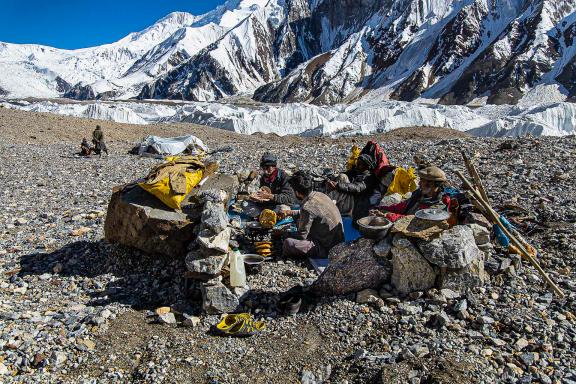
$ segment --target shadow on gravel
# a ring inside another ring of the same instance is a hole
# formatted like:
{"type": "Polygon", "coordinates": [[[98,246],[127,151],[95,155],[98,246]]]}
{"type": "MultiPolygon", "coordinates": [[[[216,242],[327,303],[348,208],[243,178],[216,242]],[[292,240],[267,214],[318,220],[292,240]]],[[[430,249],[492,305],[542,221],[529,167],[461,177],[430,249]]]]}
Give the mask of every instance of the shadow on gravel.
{"type": "MultiPolygon", "coordinates": [[[[50,253],[37,253],[21,256],[19,277],[32,275],[45,276],[50,279],[61,279],[75,282],[76,286],[91,297],[89,305],[100,306],[116,303],[127,305],[137,310],[152,310],[161,306],[170,306],[192,314],[201,312],[201,299],[198,288],[190,285],[194,283],[184,277],[186,267],[183,259],[170,259],[166,257],[149,255],[135,249],[110,244],[102,240],[97,242],[85,241],[74,242],[50,253]]],[[[298,313],[306,313],[320,303],[330,302],[331,298],[316,298],[295,287],[291,290],[279,293],[258,289],[250,291],[241,298],[240,310],[250,312],[258,308],[270,315],[283,316],[276,309],[276,303],[286,296],[295,294],[302,297],[302,304],[298,313]]]]}
{"type": "Polygon", "coordinates": [[[51,253],[37,253],[23,256],[20,260],[20,277],[31,275],[43,275],[48,274],[75,282],[77,286],[91,297],[90,305],[99,306],[117,302],[138,309],[153,309],[159,306],[190,302],[188,291],[183,275],[186,269],[184,261],[149,255],[134,249],[107,243],[101,240],[96,242],[82,241],[71,243],[51,253]]]}

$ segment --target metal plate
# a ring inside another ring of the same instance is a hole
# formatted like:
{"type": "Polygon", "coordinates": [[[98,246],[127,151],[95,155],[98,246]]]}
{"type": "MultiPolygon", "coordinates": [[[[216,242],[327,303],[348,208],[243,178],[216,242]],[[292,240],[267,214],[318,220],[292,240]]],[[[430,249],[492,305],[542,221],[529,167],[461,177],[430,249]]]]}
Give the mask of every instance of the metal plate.
{"type": "Polygon", "coordinates": [[[415,213],[416,218],[424,220],[435,221],[442,221],[447,220],[450,216],[446,210],[434,208],[424,209],[420,210],[415,213]]]}

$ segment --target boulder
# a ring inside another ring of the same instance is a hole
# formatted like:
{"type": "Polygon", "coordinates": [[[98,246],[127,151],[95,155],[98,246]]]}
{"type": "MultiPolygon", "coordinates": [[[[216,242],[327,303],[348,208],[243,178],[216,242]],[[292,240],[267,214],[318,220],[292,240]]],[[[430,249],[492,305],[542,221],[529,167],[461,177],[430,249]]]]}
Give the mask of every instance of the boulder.
{"type": "Polygon", "coordinates": [[[104,229],[106,240],[111,243],[116,243],[137,248],[147,253],[164,255],[172,257],[184,257],[187,252],[187,246],[195,237],[195,230],[196,223],[187,215],[181,212],[177,212],[167,207],[156,198],[138,186],[134,185],[125,188],[119,187],[114,188],[109,206],[104,229]]]}
{"type": "Polygon", "coordinates": [[[489,279],[489,277],[484,268],[484,259],[485,257],[483,252],[479,252],[479,256],[474,259],[471,263],[464,267],[458,269],[442,268],[438,282],[439,288],[446,288],[458,292],[462,292],[462,290],[466,288],[483,286],[489,279]]]}
{"type": "Polygon", "coordinates": [[[386,260],[378,260],[372,250],[374,244],[373,240],[363,238],[352,244],[341,244],[333,248],[329,253],[330,264],[319,277],[316,282],[312,285],[311,290],[314,294],[322,296],[329,296],[344,295],[350,293],[357,292],[368,288],[377,289],[390,278],[390,263],[386,260]]]}
{"type": "Polygon", "coordinates": [[[472,229],[474,238],[476,243],[478,246],[483,245],[490,244],[490,237],[491,231],[485,227],[478,224],[469,224],[468,226],[472,229]]]}
{"type": "Polygon", "coordinates": [[[473,212],[469,212],[466,217],[466,223],[471,224],[476,224],[486,228],[486,229],[491,230],[492,226],[492,225],[482,214],[473,212]]]}
{"type": "Polygon", "coordinates": [[[215,203],[211,201],[207,201],[204,206],[201,219],[202,227],[211,233],[211,235],[218,235],[226,229],[228,225],[228,220],[225,209],[224,204],[220,203],[215,203]]]}
{"type": "Polygon", "coordinates": [[[239,305],[239,300],[225,285],[218,281],[214,284],[206,283],[201,285],[201,289],[203,301],[203,310],[208,314],[218,314],[234,312],[239,305]]]}
{"type": "Polygon", "coordinates": [[[189,271],[187,277],[202,280],[209,280],[219,275],[226,261],[226,255],[205,256],[199,251],[190,251],[186,257],[185,263],[189,271]]]}
{"type": "Polygon", "coordinates": [[[423,291],[433,287],[436,279],[436,274],[434,269],[427,260],[423,257],[415,246],[408,239],[401,235],[396,235],[393,240],[392,257],[392,284],[400,294],[407,294],[417,291],[423,291]]]}
{"type": "Polygon", "coordinates": [[[225,254],[228,252],[228,248],[231,234],[231,228],[226,228],[226,229],[214,236],[209,237],[210,233],[208,230],[204,230],[199,233],[197,240],[197,244],[204,250],[206,255],[221,254],[225,254]]]}
{"type": "Polygon", "coordinates": [[[231,197],[236,195],[239,185],[238,179],[236,176],[216,173],[211,175],[191,192],[184,200],[181,205],[182,210],[190,216],[199,222],[206,202],[209,201],[222,203],[227,206],[231,197]]]}
{"type": "Polygon", "coordinates": [[[443,232],[440,237],[429,241],[419,241],[418,245],[423,256],[432,264],[442,268],[456,269],[465,267],[480,256],[480,251],[476,245],[472,229],[468,226],[464,225],[459,225],[443,232]]]}

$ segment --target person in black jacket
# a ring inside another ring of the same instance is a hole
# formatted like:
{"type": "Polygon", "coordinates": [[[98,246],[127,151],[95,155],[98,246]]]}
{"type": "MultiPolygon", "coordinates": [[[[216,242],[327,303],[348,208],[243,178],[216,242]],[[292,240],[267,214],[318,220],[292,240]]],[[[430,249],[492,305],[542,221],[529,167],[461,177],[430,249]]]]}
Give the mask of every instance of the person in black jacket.
{"type": "Polygon", "coordinates": [[[292,188],[288,182],[289,178],[285,171],[277,167],[277,156],[267,152],[261,157],[260,165],[262,172],[260,180],[260,189],[253,200],[261,207],[266,208],[273,208],[278,205],[285,205],[292,206],[298,204],[296,197],[292,188]]]}
{"type": "Polygon", "coordinates": [[[375,166],[374,160],[368,154],[362,154],[358,159],[356,167],[342,175],[339,181],[328,180],[326,185],[328,189],[332,191],[329,196],[336,200],[338,208],[343,215],[351,215],[355,224],[358,219],[368,216],[370,209],[378,204],[382,196],[382,185],[379,180],[372,172],[375,166]]]}

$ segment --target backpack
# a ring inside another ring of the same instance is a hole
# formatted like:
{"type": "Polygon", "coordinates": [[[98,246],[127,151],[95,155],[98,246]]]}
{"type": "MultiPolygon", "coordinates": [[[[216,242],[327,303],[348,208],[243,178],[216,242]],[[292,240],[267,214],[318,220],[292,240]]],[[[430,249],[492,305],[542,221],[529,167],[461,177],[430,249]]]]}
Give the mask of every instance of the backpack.
{"type": "Polygon", "coordinates": [[[377,142],[373,141],[369,141],[364,147],[359,155],[366,154],[372,157],[375,161],[376,166],[373,172],[376,176],[381,177],[390,171],[394,169],[394,167],[391,167],[389,160],[384,152],[377,142]]]}

